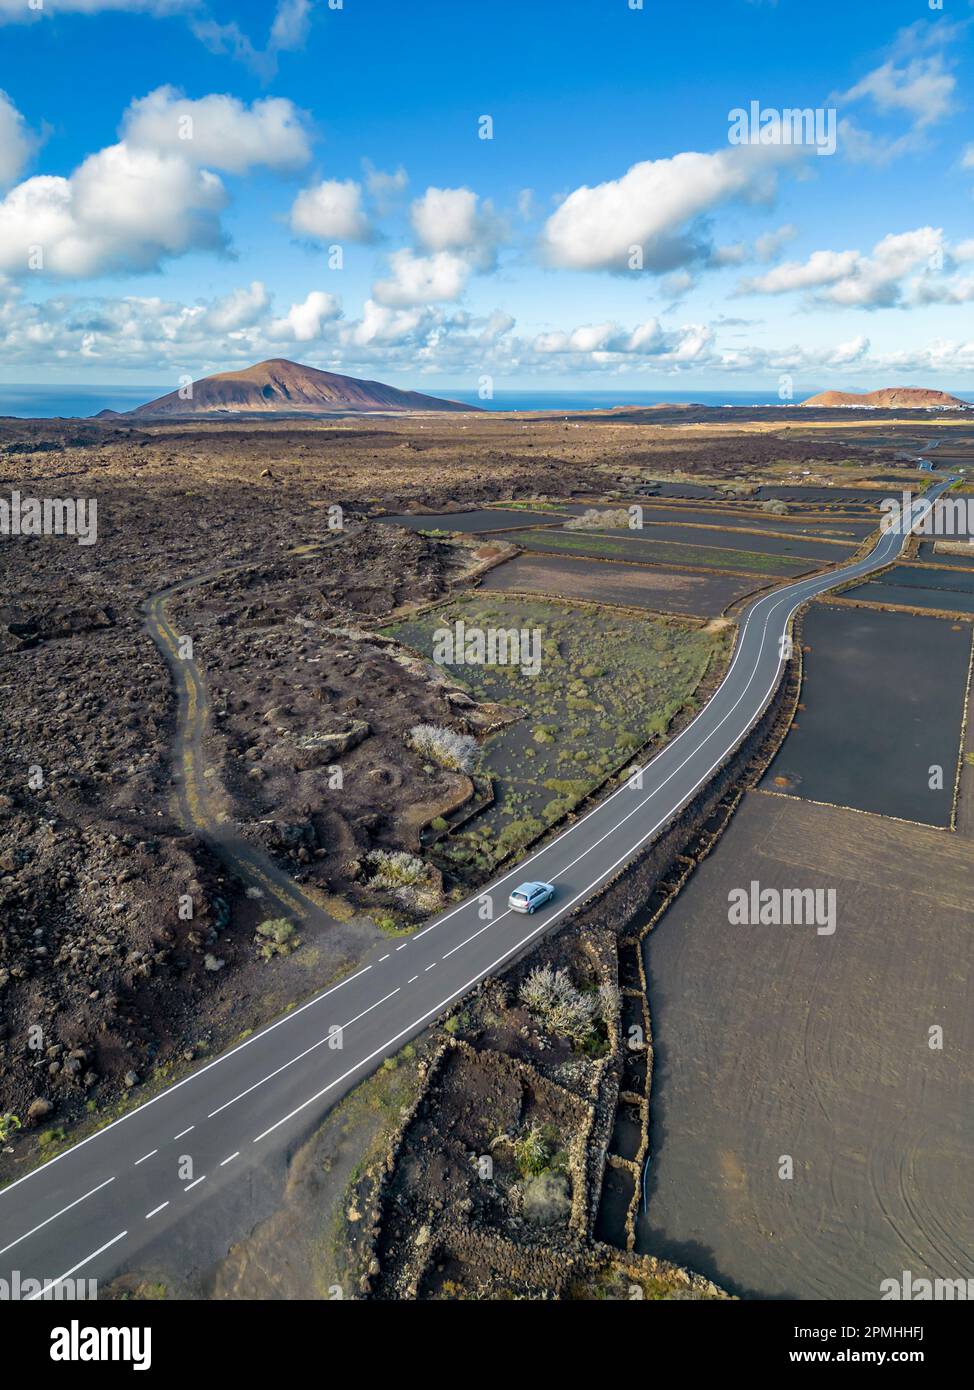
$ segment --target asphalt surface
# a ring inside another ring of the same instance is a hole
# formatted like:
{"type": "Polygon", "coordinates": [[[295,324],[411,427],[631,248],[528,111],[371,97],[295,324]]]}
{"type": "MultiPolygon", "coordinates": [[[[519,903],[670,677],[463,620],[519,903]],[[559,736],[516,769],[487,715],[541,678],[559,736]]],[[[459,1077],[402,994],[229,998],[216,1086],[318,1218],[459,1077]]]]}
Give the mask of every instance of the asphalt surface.
{"type": "MultiPolygon", "coordinates": [[[[0,1190],[0,1278],[41,1279],[33,1297],[70,1292],[70,1280],[107,1280],[139,1263],[140,1251],[178,1223],[191,1223],[217,1191],[236,1183],[259,1184],[265,1160],[309,1131],[332,1104],[487,975],[495,971],[594,894],[670,822],[736,747],[764,710],[782,675],[781,640],[797,607],[838,584],[891,563],[903,546],[902,530],[884,532],[869,557],[849,566],[787,585],[756,600],[742,617],[734,658],[720,687],[696,719],[649,763],[640,774],[479,895],[439,915],[406,940],[380,947],[352,974],[105,1128],[0,1190]],[[526,879],[542,879],[556,886],[554,901],[531,917],[507,910],[508,893],[526,879]]],[[[913,525],[946,482],[914,504],[913,525]]]]}

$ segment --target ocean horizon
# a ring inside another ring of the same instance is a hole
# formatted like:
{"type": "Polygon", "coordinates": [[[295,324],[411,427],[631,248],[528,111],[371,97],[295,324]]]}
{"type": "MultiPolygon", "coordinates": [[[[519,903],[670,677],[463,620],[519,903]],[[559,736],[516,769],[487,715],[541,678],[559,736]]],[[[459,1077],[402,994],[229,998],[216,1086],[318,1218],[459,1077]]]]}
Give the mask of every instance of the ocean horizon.
{"type": "MultiPolygon", "coordinates": [[[[438,390],[421,386],[412,387],[426,394],[459,401],[491,411],[505,412],[597,410],[629,405],[646,407],[663,403],[686,404],[694,403],[710,406],[784,406],[815,393],[813,389],[803,392],[792,402],[781,402],[774,391],[744,391],[672,390],[647,391],[564,389],[557,390],[535,389],[497,391],[491,400],[482,400],[477,391],[445,387],[438,390]]],[[[0,417],[49,419],[56,418],[88,418],[105,409],[125,412],[166,393],[172,385],[118,386],[0,384],[0,417]]]]}
{"type": "MultiPolygon", "coordinates": [[[[423,393],[463,402],[489,411],[506,412],[603,410],[623,406],[648,407],[665,403],[701,405],[711,407],[793,407],[825,387],[811,387],[797,392],[793,401],[780,401],[775,391],[659,390],[647,391],[564,389],[557,390],[531,389],[498,391],[490,400],[482,400],[477,391],[458,388],[425,389],[423,393]]],[[[109,386],[67,385],[54,387],[30,384],[0,385],[0,416],[28,419],[88,419],[103,410],[128,411],[167,392],[172,386],[109,386]]]]}

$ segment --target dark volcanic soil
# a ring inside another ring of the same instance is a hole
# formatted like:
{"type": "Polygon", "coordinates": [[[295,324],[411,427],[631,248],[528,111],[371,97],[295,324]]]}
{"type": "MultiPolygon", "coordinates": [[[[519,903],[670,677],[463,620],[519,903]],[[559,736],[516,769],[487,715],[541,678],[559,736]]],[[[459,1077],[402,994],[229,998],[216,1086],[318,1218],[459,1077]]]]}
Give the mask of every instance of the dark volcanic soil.
{"type": "MultiPolygon", "coordinates": [[[[714,428],[466,416],[446,418],[185,424],[0,420],[0,489],[3,495],[94,498],[98,505],[98,542],[86,548],[70,537],[0,539],[0,918],[0,1113],[11,1110],[55,1126],[90,1107],[101,1116],[126,1092],[125,1078],[140,1082],[247,1023],[284,990],[286,962],[255,960],[253,904],[174,814],[172,749],[177,713],[170,673],[143,627],[146,598],[179,581],[246,560],[245,568],[186,593],[174,607],[199,643],[214,716],[207,750],[228,783],[229,806],[244,822],[272,821],[256,832],[290,868],[345,887],[342,869],[372,844],[408,843],[409,798],[400,786],[402,730],[432,714],[460,730],[477,717],[352,633],[383,614],[439,596],[465,561],[395,527],[360,525],[369,512],[480,506],[486,501],[608,492],[695,472],[719,481],[758,468],[792,480],[797,470],[825,468],[832,445],[820,434],[759,425],[714,428]],[[299,749],[296,768],[284,752],[310,729],[343,738],[360,719],[370,734],[348,752],[351,790],[340,809],[325,799],[312,749],[299,749]],[[325,559],[335,507],[341,507],[348,533],[325,559]],[[311,824],[314,838],[279,836],[273,827],[311,824]],[[194,900],[192,921],[178,915],[185,894],[194,900]]],[[[890,465],[896,450],[841,447],[864,467],[890,465]]],[[[430,802],[455,790],[437,771],[429,779],[430,802]]]]}

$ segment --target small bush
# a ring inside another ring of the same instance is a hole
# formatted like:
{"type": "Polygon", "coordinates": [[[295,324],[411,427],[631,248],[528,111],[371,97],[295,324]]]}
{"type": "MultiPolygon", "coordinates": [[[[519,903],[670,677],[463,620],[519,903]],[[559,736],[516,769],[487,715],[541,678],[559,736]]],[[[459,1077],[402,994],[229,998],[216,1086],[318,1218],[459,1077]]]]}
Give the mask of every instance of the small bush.
{"type": "Polygon", "coordinates": [[[258,925],[256,932],[258,940],[259,954],[264,960],[269,960],[276,955],[288,955],[301,943],[294,926],[287,918],[267,919],[258,925]]]}
{"type": "Polygon", "coordinates": [[[513,1145],[515,1159],[522,1177],[535,1177],[546,1171],[550,1165],[552,1156],[552,1148],[540,1127],[534,1124],[513,1145]]]}
{"type": "Polygon", "coordinates": [[[580,515],[572,517],[565,522],[565,530],[582,529],[630,529],[630,512],[625,508],[600,511],[590,508],[580,515]]]}
{"type": "Polygon", "coordinates": [[[576,1045],[582,1045],[591,1037],[599,1010],[599,1004],[597,999],[578,990],[565,969],[546,965],[535,968],[523,982],[520,991],[521,1000],[549,1031],[566,1038],[576,1045]]]}
{"type": "Polygon", "coordinates": [[[421,859],[404,851],[375,850],[368,854],[366,861],[374,869],[370,884],[372,888],[392,890],[404,905],[426,912],[432,912],[438,909],[442,901],[442,896],[437,884],[432,880],[430,867],[421,859]]]}
{"type": "Polygon", "coordinates": [[[395,889],[408,885],[424,882],[428,876],[428,868],[423,860],[404,851],[374,850],[367,855],[367,862],[374,866],[371,884],[375,888],[395,889]]]}
{"type": "Polygon", "coordinates": [[[14,1133],[20,1130],[22,1126],[20,1119],[14,1114],[10,1112],[0,1115],[0,1143],[7,1143],[14,1133]]]}
{"type": "Polygon", "coordinates": [[[429,724],[421,724],[413,727],[407,737],[407,743],[416,752],[451,770],[467,772],[474,766],[477,754],[477,741],[473,736],[458,733],[448,727],[429,724]]]}
{"type": "Polygon", "coordinates": [[[608,1029],[612,1027],[620,1011],[621,1005],[621,998],[619,988],[609,981],[604,981],[599,987],[597,997],[597,1007],[599,1016],[608,1029]]]}

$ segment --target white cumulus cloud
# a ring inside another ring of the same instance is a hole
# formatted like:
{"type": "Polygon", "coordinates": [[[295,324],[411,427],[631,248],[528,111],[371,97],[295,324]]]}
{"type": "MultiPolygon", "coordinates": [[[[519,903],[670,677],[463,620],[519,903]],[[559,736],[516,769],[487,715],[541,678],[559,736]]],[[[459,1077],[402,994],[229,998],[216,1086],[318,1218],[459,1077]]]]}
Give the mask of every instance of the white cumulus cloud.
{"type": "Polygon", "coordinates": [[[444,301],[453,301],[460,297],[467,285],[472,269],[468,259],[449,251],[441,251],[429,256],[418,256],[410,249],[406,248],[395,252],[389,258],[391,277],[377,282],[373,287],[373,298],[381,304],[402,308],[444,301]]]}
{"type": "Polygon", "coordinates": [[[949,250],[941,228],[923,227],[908,232],[888,235],[876,244],[868,255],[856,250],[814,252],[804,262],[794,261],[784,262],[763,275],[741,282],[741,292],[772,295],[810,290],[816,299],[837,305],[870,309],[885,308],[929,301],[928,288],[939,284],[939,273],[949,261],[949,250]]]}
{"type": "Polygon", "coordinates": [[[61,14],[91,15],[106,12],[117,12],[144,13],[161,16],[190,10],[198,4],[198,0],[43,0],[42,6],[32,8],[26,0],[0,0],[0,22],[27,22],[61,14]]]}
{"type": "Polygon", "coordinates": [[[236,174],[258,166],[283,171],[302,167],[310,157],[310,142],[301,113],[287,98],[268,98],[256,101],[250,106],[227,94],[211,94],[195,100],[187,98],[171,86],[164,86],[133,102],[123,118],[121,133],[124,142],[134,147],[174,154],[191,163],[236,174]]]}
{"type": "Polygon", "coordinates": [[[740,146],[713,153],[684,152],[670,158],[642,162],[632,166],[622,177],[592,187],[584,186],[570,192],[545,225],[541,240],[541,253],[551,266],[576,270],[627,270],[633,247],[640,249],[644,269],[663,273],[708,256],[709,248],[703,234],[691,227],[695,220],[734,199],[749,202],[770,199],[775,187],[777,162],[793,155],[797,147],[765,148],[740,146]]]}
{"type": "Polygon", "coordinates": [[[418,239],[424,249],[433,253],[447,251],[465,253],[477,269],[490,269],[495,262],[497,245],[505,233],[504,223],[496,216],[490,201],[481,202],[475,192],[466,188],[440,188],[430,186],[422,197],[412,203],[411,220],[418,239]]]}
{"type": "Polygon", "coordinates": [[[344,241],[365,242],[372,239],[373,232],[362,204],[362,186],[354,181],[323,180],[303,190],[297,195],[290,212],[290,228],[296,235],[318,240],[335,239],[344,241]]]}
{"type": "Polygon", "coordinates": [[[259,322],[270,305],[270,296],[263,282],[253,281],[249,287],[236,289],[210,304],[203,317],[204,328],[218,334],[235,332],[259,322]]]}
{"type": "Polygon", "coordinates": [[[58,277],[88,277],[107,273],[154,270],[166,259],[194,250],[222,251],[228,243],[220,219],[229,197],[217,170],[238,174],[258,166],[284,170],[303,162],[309,154],[307,136],[294,105],[280,98],[257,101],[249,107],[233,98],[216,94],[191,101],[165,86],[132,103],[122,120],[122,140],[87,157],[69,176],[38,175],[12,187],[0,201],[0,273],[15,275],[34,270],[58,277]]]}
{"type": "Polygon", "coordinates": [[[334,296],[322,291],[311,291],[302,303],[292,305],[285,316],[272,322],[269,329],[271,338],[299,342],[311,342],[320,338],[326,325],[341,315],[340,301],[334,296]]]}
{"type": "Polygon", "coordinates": [[[145,270],[156,268],[163,259],[194,249],[220,249],[226,243],[219,216],[228,201],[224,186],[214,173],[196,168],[180,158],[119,144],[89,156],[70,177],[36,176],[14,187],[0,203],[0,272],[19,274],[31,268],[56,276],[83,277],[126,269],[145,270]]]}
{"type": "Polygon", "coordinates": [[[0,88],[0,187],[13,182],[20,174],[36,147],[37,142],[22,116],[6,93],[0,88]]]}

